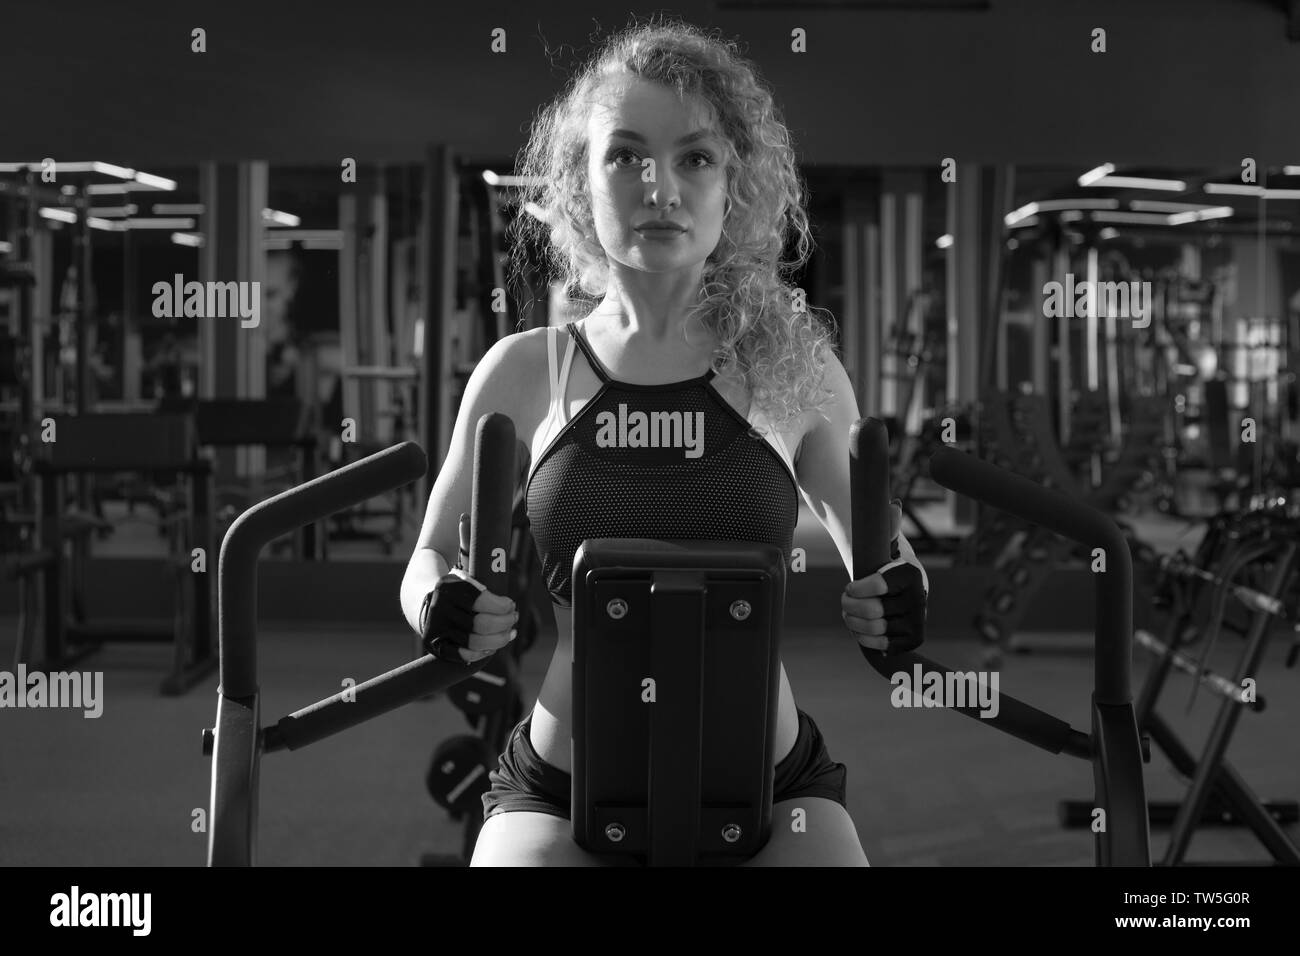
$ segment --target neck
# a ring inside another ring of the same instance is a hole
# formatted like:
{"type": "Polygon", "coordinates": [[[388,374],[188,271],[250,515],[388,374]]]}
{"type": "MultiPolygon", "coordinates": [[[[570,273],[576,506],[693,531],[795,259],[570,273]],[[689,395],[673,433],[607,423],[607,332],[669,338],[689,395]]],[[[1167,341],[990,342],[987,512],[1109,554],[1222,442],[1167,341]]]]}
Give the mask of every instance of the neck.
{"type": "Polygon", "coordinates": [[[668,274],[653,274],[615,268],[611,273],[611,281],[601,302],[593,313],[628,338],[668,348],[690,347],[694,349],[706,338],[698,322],[688,324],[688,318],[700,299],[702,273],[699,268],[668,274]]]}

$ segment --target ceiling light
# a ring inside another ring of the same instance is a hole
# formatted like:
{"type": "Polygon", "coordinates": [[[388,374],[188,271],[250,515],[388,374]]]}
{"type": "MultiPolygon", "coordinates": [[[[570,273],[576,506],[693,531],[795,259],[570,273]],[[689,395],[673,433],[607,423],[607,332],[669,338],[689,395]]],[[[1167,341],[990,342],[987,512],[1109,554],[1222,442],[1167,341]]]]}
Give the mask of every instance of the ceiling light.
{"type": "Polygon", "coordinates": [[[1114,165],[1109,163],[1105,163],[1088,171],[1077,179],[1077,184],[1081,187],[1087,187],[1092,185],[1115,171],[1114,165]]]}
{"type": "Polygon", "coordinates": [[[1113,176],[1106,176],[1086,184],[1095,187],[1125,188],[1136,189],[1151,189],[1169,191],[1185,191],[1188,187],[1184,181],[1141,177],[1113,176]]]}

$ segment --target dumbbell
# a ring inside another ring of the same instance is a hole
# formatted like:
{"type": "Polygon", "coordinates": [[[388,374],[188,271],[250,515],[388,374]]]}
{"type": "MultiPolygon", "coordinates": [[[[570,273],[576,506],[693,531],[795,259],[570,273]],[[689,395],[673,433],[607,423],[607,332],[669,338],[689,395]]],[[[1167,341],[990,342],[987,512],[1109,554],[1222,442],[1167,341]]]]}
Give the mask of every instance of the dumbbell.
{"type": "Polygon", "coordinates": [[[1013,585],[1017,587],[1023,587],[1029,579],[1032,570],[1026,565],[1018,562],[1012,562],[1008,567],[1006,572],[1013,585]]]}
{"type": "Polygon", "coordinates": [[[426,779],[426,788],[436,803],[458,817],[466,813],[481,812],[481,797],[490,787],[489,772],[497,766],[497,759],[484,739],[476,735],[464,734],[451,737],[439,744],[434,752],[426,779]]]}
{"type": "Polygon", "coordinates": [[[1050,546],[1039,544],[1033,544],[1025,548],[1024,553],[1025,557],[1030,561],[1035,562],[1042,562],[1048,559],[1050,551],[1050,546]]]}
{"type": "Polygon", "coordinates": [[[448,688],[446,692],[448,698],[466,717],[470,725],[476,727],[481,716],[505,710],[520,693],[513,656],[508,653],[498,653],[493,655],[485,666],[470,677],[448,688]]]}
{"type": "Polygon", "coordinates": [[[1011,611],[1015,605],[1016,597],[1014,593],[1008,590],[1000,590],[994,597],[992,601],[993,609],[998,615],[1003,615],[1011,611]]]}
{"type": "Polygon", "coordinates": [[[973,622],[978,634],[987,644],[999,645],[1003,642],[1005,635],[999,622],[982,613],[977,615],[973,622]]]}

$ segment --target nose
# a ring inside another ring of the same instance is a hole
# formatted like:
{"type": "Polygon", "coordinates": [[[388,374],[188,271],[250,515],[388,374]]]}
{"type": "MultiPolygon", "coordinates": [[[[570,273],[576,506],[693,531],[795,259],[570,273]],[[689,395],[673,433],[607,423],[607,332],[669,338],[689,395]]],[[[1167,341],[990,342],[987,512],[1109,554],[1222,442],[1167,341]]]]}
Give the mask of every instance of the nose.
{"type": "Polygon", "coordinates": [[[647,203],[651,208],[660,209],[667,209],[676,208],[680,203],[679,192],[672,176],[656,170],[657,181],[647,183],[646,197],[647,203]]]}

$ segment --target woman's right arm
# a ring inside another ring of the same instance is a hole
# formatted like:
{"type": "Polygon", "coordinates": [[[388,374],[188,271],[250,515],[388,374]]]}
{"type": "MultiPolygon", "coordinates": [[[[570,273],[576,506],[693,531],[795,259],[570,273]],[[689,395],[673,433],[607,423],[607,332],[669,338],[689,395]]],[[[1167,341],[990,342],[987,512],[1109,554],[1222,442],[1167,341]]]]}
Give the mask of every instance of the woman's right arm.
{"type": "Polygon", "coordinates": [[[420,634],[420,612],[424,600],[440,578],[449,572],[459,548],[459,517],[471,513],[474,444],[479,418],[491,412],[500,412],[519,422],[519,409],[531,398],[521,384],[529,381],[530,372],[523,357],[523,334],[512,334],[496,342],[474,368],[461,400],[447,456],[438,472],[428,503],[420,534],[402,581],[399,598],[405,619],[416,634],[420,634]]]}
{"type": "Polygon", "coordinates": [[[419,636],[421,629],[419,617],[424,598],[433,589],[436,582],[450,570],[447,559],[440,553],[430,548],[417,547],[408,563],[400,589],[400,601],[404,617],[414,632],[419,636]]]}

